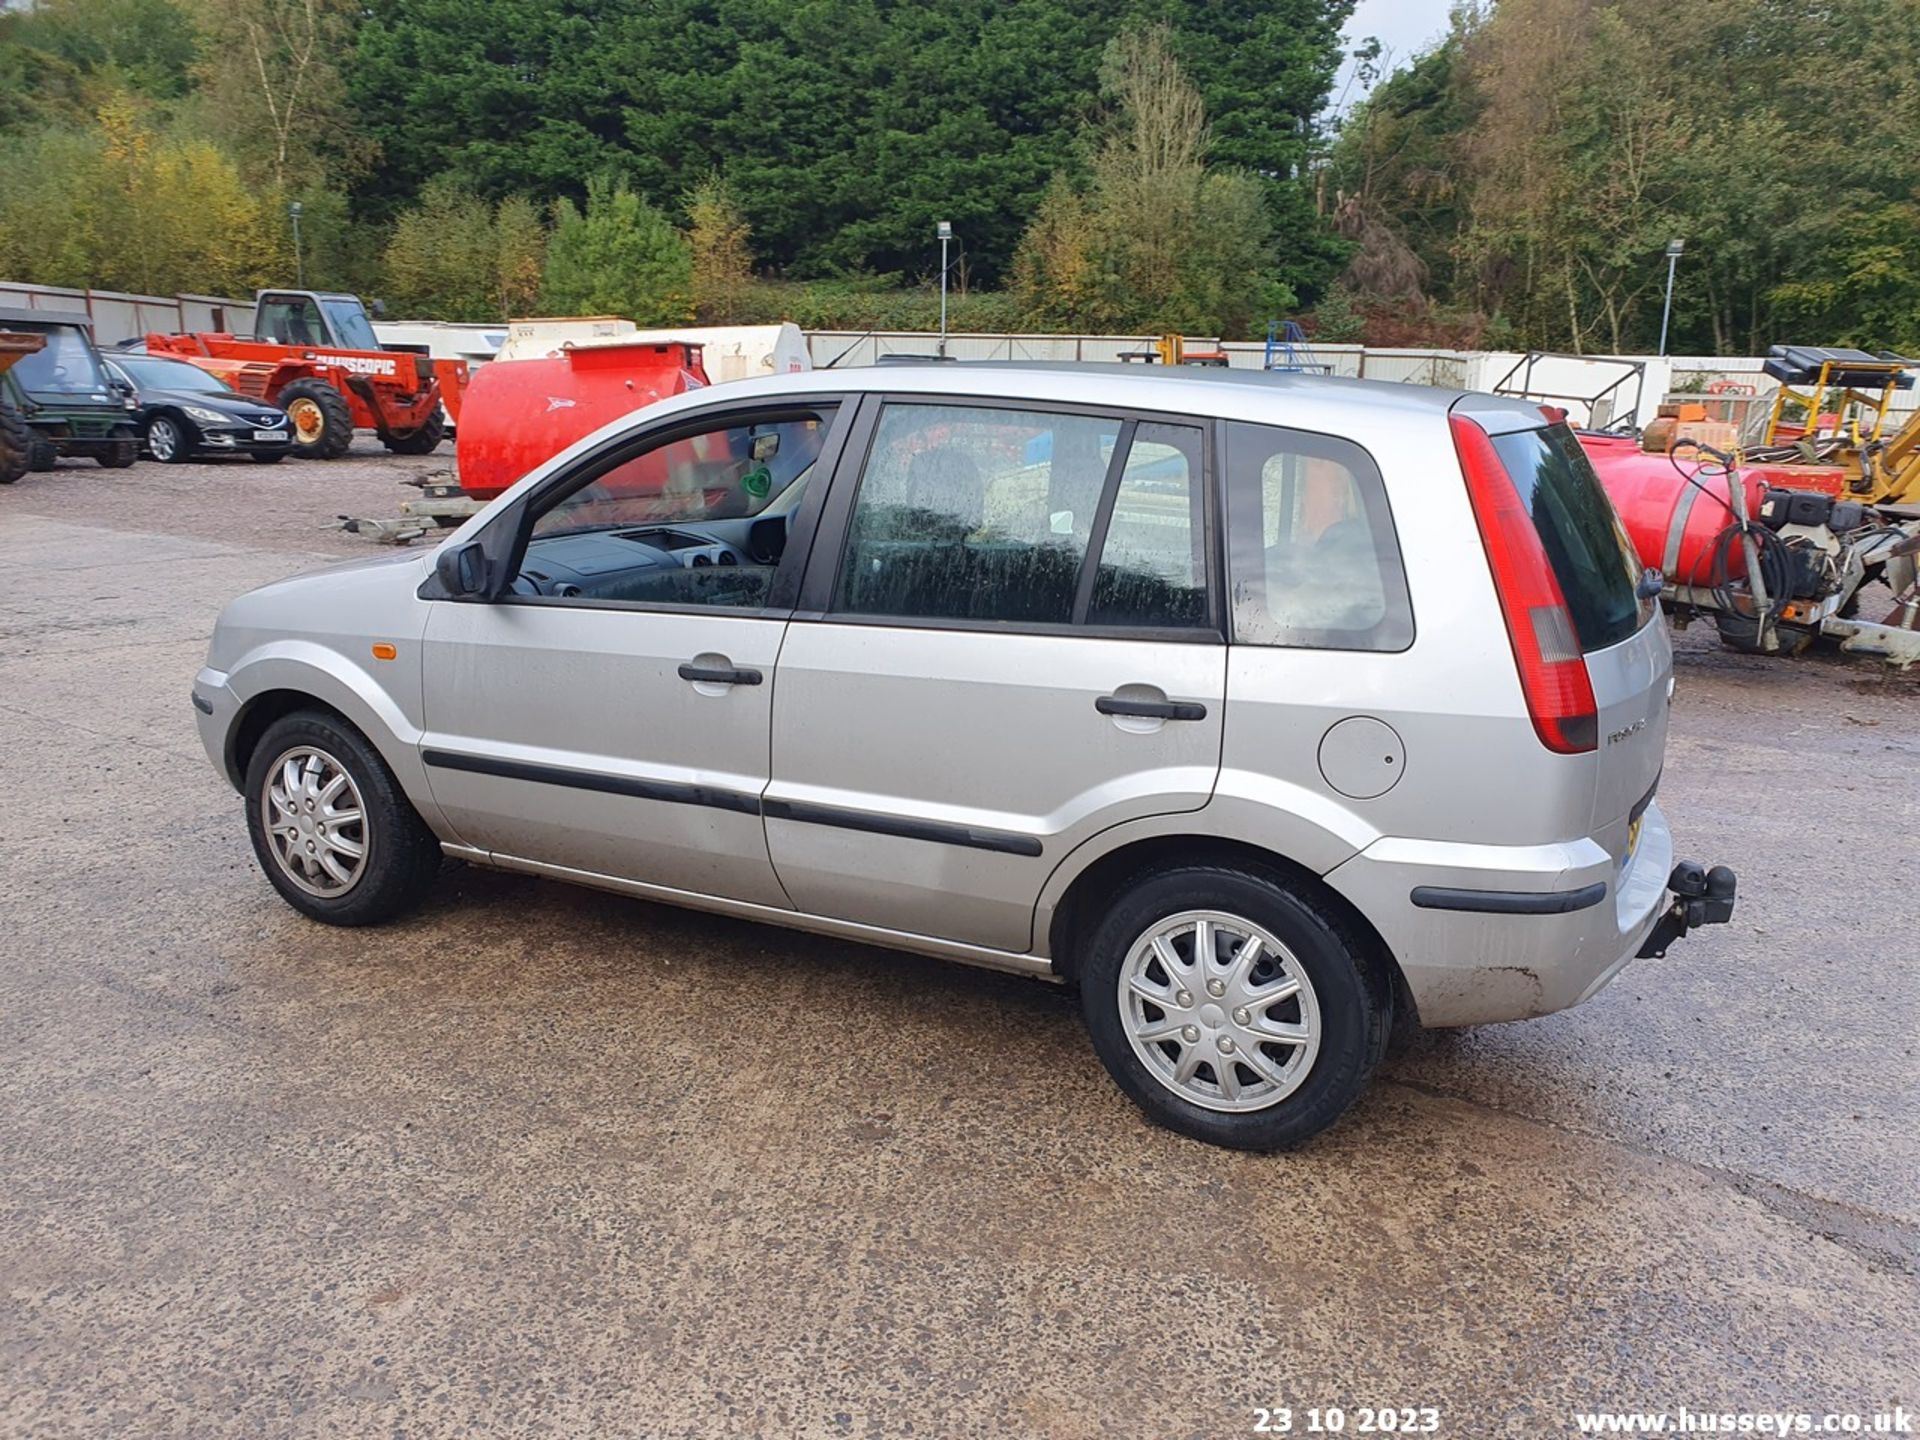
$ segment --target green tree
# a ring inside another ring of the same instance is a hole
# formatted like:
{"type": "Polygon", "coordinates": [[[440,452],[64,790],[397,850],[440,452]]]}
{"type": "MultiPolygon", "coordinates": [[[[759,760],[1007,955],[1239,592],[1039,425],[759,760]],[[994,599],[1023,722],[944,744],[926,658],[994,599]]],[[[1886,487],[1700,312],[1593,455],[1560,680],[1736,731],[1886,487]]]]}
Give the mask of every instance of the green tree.
{"type": "Polygon", "coordinates": [[[495,207],[492,250],[495,314],[504,319],[532,314],[540,293],[548,240],[546,227],[537,206],[524,195],[509,195],[495,207]]]}
{"type": "Polygon", "coordinates": [[[603,176],[590,180],[584,212],[563,198],[556,206],[541,295],[543,305],[554,314],[612,314],[632,318],[644,327],[685,323],[692,318],[693,261],[688,244],[662,211],[645,201],[623,181],[603,176]]]}
{"type": "Polygon", "coordinates": [[[687,235],[692,264],[692,293],[698,317],[705,323],[732,324],[739,319],[752,278],[751,230],[731,189],[722,178],[715,174],[704,177],[689,191],[685,202],[689,225],[687,235]]]}
{"type": "Polygon", "coordinates": [[[524,197],[514,196],[493,206],[449,176],[428,183],[418,204],[403,212],[396,222],[384,256],[385,297],[389,306],[414,317],[459,321],[499,320],[527,313],[538,293],[546,245],[545,230],[536,207],[524,197]]]}
{"type": "Polygon", "coordinates": [[[197,66],[196,123],[261,181],[284,191],[360,173],[378,151],[362,132],[348,103],[342,64],[350,56],[357,7],[352,0],[189,0],[202,41],[197,66]]]}
{"type": "Polygon", "coordinates": [[[288,262],[278,221],[279,198],[247,185],[232,162],[206,142],[152,128],[133,101],[123,98],[104,105],[96,123],[83,130],[53,128],[11,138],[0,145],[0,274],[32,282],[164,293],[190,290],[245,294],[276,279],[288,262]]]}
{"type": "Polygon", "coordinates": [[[483,193],[579,198],[581,175],[620,172],[650,202],[671,207],[706,173],[724,172],[750,227],[757,263],[796,275],[934,273],[936,222],[952,221],[970,274],[989,285],[998,282],[1053,175],[1073,162],[1078,129],[1097,91],[1097,58],[1130,12],[1164,12],[1174,21],[1228,148],[1218,158],[1263,177],[1273,216],[1287,216],[1287,250],[1309,280],[1341,246],[1313,221],[1307,170],[1349,0],[1128,0],[959,0],[932,6],[873,0],[650,0],[650,4],[588,7],[551,0],[367,0],[350,76],[354,104],[385,159],[357,183],[356,196],[372,214],[395,214],[433,174],[453,173],[483,193]]]}
{"type": "Polygon", "coordinates": [[[1026,323],[1040,328],[1090,332],[1104,329],[1118,318],[1113,278],[1108,271],[1101,216],[1094,202],[1063,177],[1057,177],[1042,199],[1018,247],[1009,281],[1024,310],[1026,323]]]}
{"type": "Polygon", "coordinates": [[[1170,32],[1162,25],[1126,31],[1109,43],[1101,67],[1102,88],[1113,107],[1099,137],[1084,190],[1057,179],[1029,225],[1013,266],[1014,283],[1035,322],[1249,335],[1274,306],[1291,306],[1294,293],[1276,273],[1264,183],[1244,170],[1208,170],[1210,136],[1204,103],[1173,52],[1170,32]]]}
{"type": "MultiPolygon", "coordinates": [[[[0,17],[0,55],[14,50],[17,64],[27,64],[27,52],[33,53],[34,85],[50,87],[51,92],[37,98],[99,103],[120,88],[157,100],[173,100],[187,94],[197,50],[193,27],[175,0],[39,0],[0,17]]],[[[88,112],[70,110],[45,117],[84,120],[88,112]]]]}

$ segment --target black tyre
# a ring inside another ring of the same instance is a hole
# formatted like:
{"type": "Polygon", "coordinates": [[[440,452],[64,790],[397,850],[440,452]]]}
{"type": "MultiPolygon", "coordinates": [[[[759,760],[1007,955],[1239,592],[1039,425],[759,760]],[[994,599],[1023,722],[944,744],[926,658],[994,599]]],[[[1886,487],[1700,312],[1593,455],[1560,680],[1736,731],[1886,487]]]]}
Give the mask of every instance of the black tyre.
{"type": "Polygon", "coordinates": [[[446,425],[444,414],[437,409],[428,421],[416,429],[403,435],[391,435],[383,437],[383,443],[391,453],[406,455],[422,455],[430,453],[438,447],[445,435],[446,425]]]}
{"type": "Polygon", "coordinates": [[[105,450],[95,455],[96,463],[103,468],[116,469],[131,467],[139,460],[140,438],[129,428],[116,436],[105,450]]]}
{"type": "Polygon", "coordinates": [[[308,459],[334,459],[347,453],[353,437],[353,418],[347,399],[329,384],[316,379],[302,379],[285,385],[274,400],[288,412],[292,428],[295,454],[308,459]]]}
{"type": "Polygon", "coordinates": [[[1393,992],[1369,945],[1329,906],[1280,874],[1223,866],[1200,865],[1144,874],[1126,886],[1086,941],[1077,975],[1082,1012],[1097,1052],[1117,1083],[1155,1122],[1190,1137],[1229,1148],[1264,1151],[1293,1149],[1334,1124],[1364,1089],[1385,1051],[1393,1021],[1393,992]]]}
{"type": "Polygon", "coordinates": [[[417,905],[430,886],[442,852],[377,751],[358,732],[337,717],[322,711],[300,711],[275,721],[259,739],[248,767],[245,790],[249,833],[258,860],[271,883],[294,908],[323,923],[352,927],[383,922],[417,905]]]}
{"type": "Polygon", "coordinates": [[[33,440],[31,431],[17,411],[8,405],[0,402],[0,485],[14,483],[28,472],[33,440]]]}
{"type": "Polygon", "coordinates": [[[28,468],[35,473],[49,472],[55,469],[58,458],[58,449],[54,441],[35,436],[29,445],[29,459],[28,468]]]}
{"type": "Polygon", "coordinates": [[[167,464],[183,463],[191,459],[197,443],[197,437],[191,426],[175,415],[161,414],[153,417],[148,426],[146,437],[146,448],[154,460],[167,464]]]}
{"type": "Polygon", "coordinates": [[[278,463],[286,458],[287,451],[252,451],[250,456],[256,463],[267,464],[278,463]]]}

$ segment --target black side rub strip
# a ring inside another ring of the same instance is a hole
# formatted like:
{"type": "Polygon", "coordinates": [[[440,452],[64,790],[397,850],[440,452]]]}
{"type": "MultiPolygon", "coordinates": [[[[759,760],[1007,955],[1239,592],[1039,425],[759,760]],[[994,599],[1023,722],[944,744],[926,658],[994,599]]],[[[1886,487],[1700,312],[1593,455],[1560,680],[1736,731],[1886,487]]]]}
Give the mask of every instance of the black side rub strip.
{"type": "Polygon", "coordinates": [[[871,814],[811,803],[769,799],[761,807],[766,818],[790,820],[1029,857],[1042,855],[1042,842],[1033,837],[938,822],[871,814]]]}
{"type": "Polygon", "coordinates": [[[760,814],[760,800],[755,794],[711,786],[630,777],[430,749],[423,752],[424,763],[431,767],[495,776],[670,803],[706,806],[746,814],[760,814]]]}
{"type": "Polygon", "coordinates": [[[1415,907],[1468,912],[1525,915],[1545,915],[1569,913],[1597,905],[1606,897],[1608,887],[1605,882],[1596,882],[1578,890],[1553,892],[1508,892],[1434,886],[1415,886],[1410,897],[1415,907]]]}
{"type": "Polygon", "coordinates": [[[717,787],[637,778],[428,748],[421,757],[427,766],[671,803],[699,805],[750,814],[1023,856],[1041,856],[1042,843],[1033,837],[929,821],[864,813],[811,803],[761,799],[754,794],[717,787]]]}

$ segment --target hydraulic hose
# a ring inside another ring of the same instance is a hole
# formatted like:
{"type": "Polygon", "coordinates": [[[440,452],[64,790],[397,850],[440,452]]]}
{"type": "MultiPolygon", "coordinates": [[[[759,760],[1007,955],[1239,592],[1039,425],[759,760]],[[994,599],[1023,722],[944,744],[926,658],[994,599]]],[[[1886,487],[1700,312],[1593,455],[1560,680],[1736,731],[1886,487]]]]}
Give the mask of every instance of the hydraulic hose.
{"type": "MultiPolygon", "coordinates": [[[[1700,481],[1701,474],[1726,477],[1729,488],[1739,482],[1732,455],[1684,437],[1670,449],[1667,456],[1681,478],[1726,510],[1731,522],[1717,534],[1686,580],[1690,586],[1699,587],[1701,569],[1710,560],[1708,589],[1723,612],[1741,614],[1732,586],[1730,556],[1751,542],[1760,580],[1768,599],[1766,610],[1755,617],[1762,621],[1778,620],[1790,598],[1793,568],[1785,545],[1771,529],[1751,519],[1742,520],[1727,497],[1716,493],[1700,481]],[[1678,452],[1685,446],[1702,454],[1691,473],[1682,467],[1678,452]]],[[[1750,581],[1748,599],[1752,600],[1750,581]]]]}

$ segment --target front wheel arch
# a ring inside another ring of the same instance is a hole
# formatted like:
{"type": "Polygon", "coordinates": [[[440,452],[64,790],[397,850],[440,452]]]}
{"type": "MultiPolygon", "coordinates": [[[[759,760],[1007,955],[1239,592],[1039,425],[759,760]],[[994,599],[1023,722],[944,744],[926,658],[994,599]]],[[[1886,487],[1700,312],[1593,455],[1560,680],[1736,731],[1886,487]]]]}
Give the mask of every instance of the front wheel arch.
{"type": "Polygon", "coordinates": [[[307,693],[290,689],[268,690],[245,703],[228,734],[224,769],[235,790],[244,793],[246,776],[253,752],[265,731],[278,719],[300,710],[312,710],[326,715],[364,737],[364,731],[337,708],[307,693]]]}
{"type": "Polygon", "coordinates": [[[1243,841],[1204,835],[1161,835],[1135,841],[1103,855],[1073,879],[1055,907],[1047,936],[1054,972],[1070,984],[1077,982],[1077,967],[1085,943],[1122,888],[1136,876],[1195,865],[1217,865],[1263,871],[1292,888],[1302,891],[1337,915],[1368,944],[1369,960],[1394,989],[1395,1013],[1417,1024],[1417,1007],[1398,961],[1377,928],[1345,897],[1324,882],[1318,874],[1283,855],[1243,841]]]}

